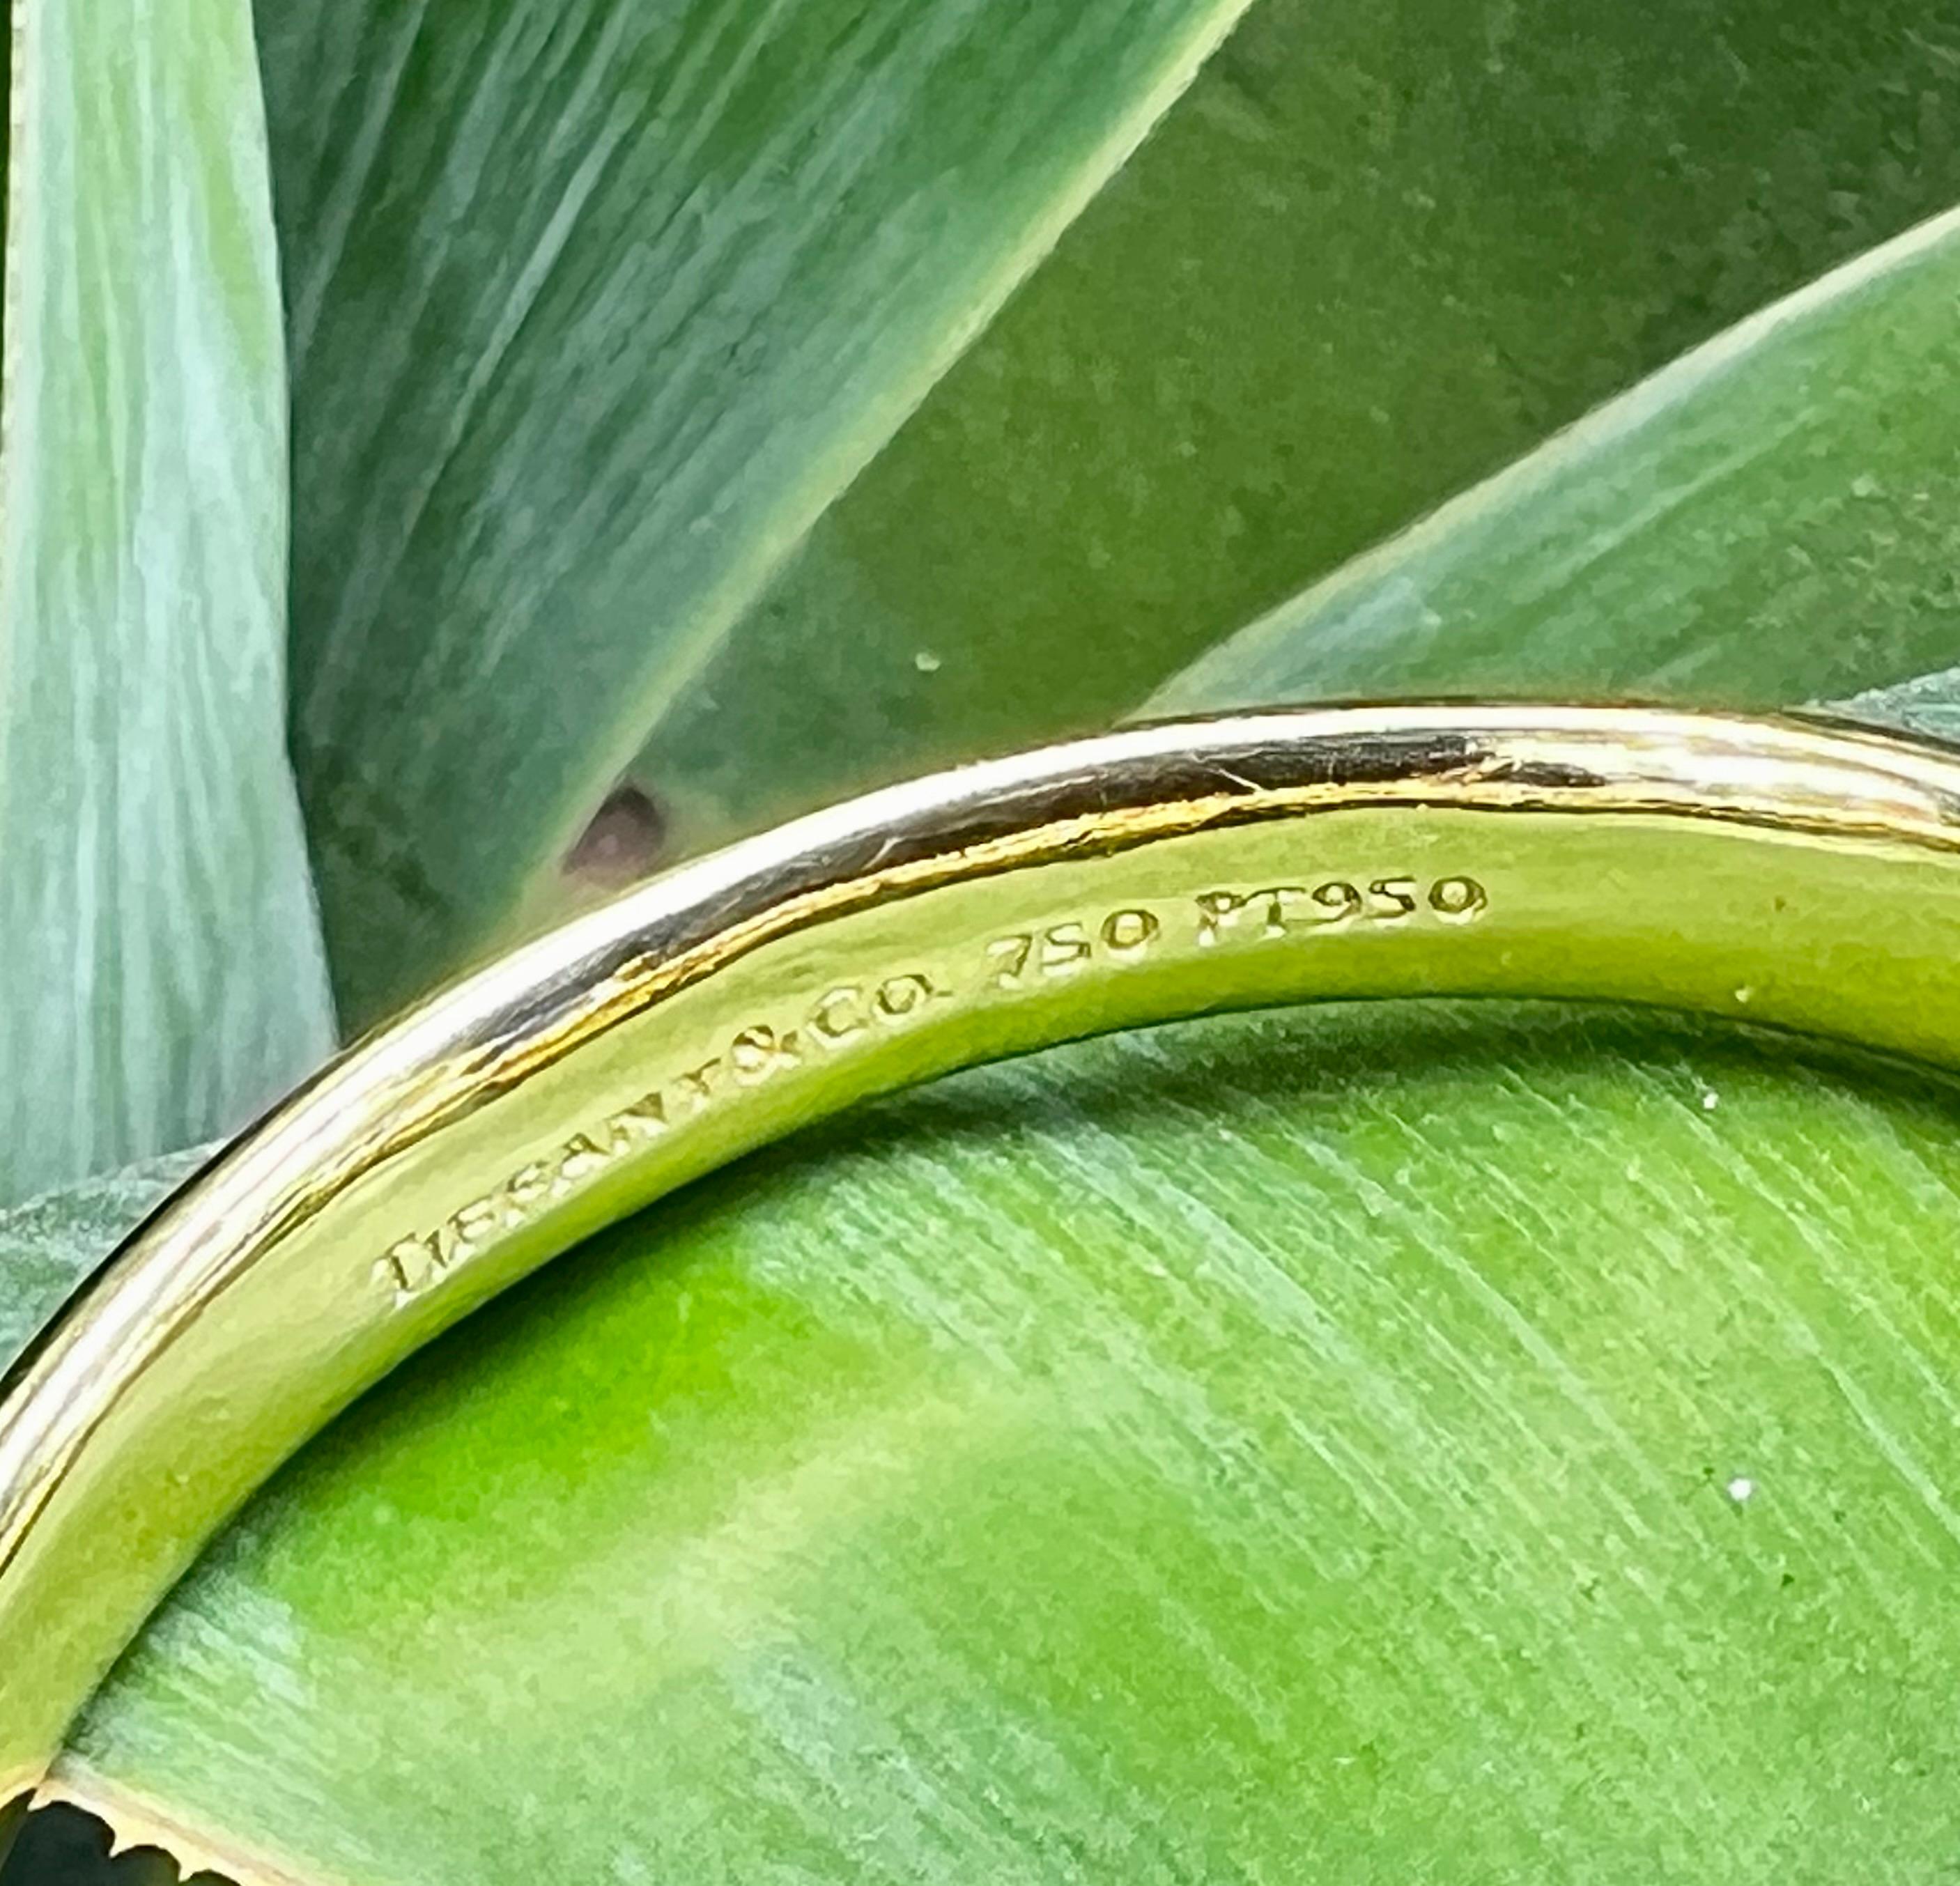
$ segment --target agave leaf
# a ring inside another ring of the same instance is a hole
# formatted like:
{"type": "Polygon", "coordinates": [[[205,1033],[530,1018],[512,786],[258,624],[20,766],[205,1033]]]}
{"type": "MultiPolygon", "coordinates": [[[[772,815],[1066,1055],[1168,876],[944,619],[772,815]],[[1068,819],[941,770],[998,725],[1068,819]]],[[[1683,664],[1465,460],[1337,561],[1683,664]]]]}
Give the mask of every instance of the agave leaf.
{"type": "MultiPolygon", "coordinates": [[[[1572,1875],[1602,1879],[1921,1876],[1946,1857],[1959,1494],[1946,1471],[1958,1308],[1946,1274],[1960,1188],[1952,1086],[1713,1027],[1612,1014],[1402,1005],[1188,1026],[963,1077],[749,1162],[558,1265],[402,1371],[294,1464],[183,1587],[97,1700],[62,1771],[69,1793],[249,1878],[417,1881],[847,1875],[858,1879],[1572,1875]]],[[[1762,652],[1791,662],[1781,698],[1818,690],[1811,644],[1793,631],[1762,652]]],[[[1564,659],[1527,612],[1510,619],[1539,659],[1564,659]]],[[[1855,325],[1834,332],[1857,363],[1876,345],[1855,325]]],[[[1835,691],[1904,670],[1853,666],[1835,691]]]]}
{"type": "Polygon", "coordinates": [[[1935,218],[1750,320],[1622,396],[1530,456],[1211,651],[1154,696],[1154,711],[1372,692],[1627,695],[1767,708],[1839,696],[1950,666],[1960,647],[1960,456],[1953,444],[1960,401],[1960,211],[1935,218]]]}
{"type": "MultiPolygon", "coordinates": [[[[1223,636],[1500,466],[1685,349],[1960,197],[1952,18],[1927,0],[1663,0],[1632,9],[1560,0],[1488,7],[1417,0],[1363,6],[1264,0],[1045,266],[849,493],[650,743],[638,773],[686,849],[928,765],[1108,723],[1223,636]]],[[[1853,610],[1848,685],[1869,685],[1930,665],[1923,599],[1870,592],[1853,610]]],[[[1598,628],[1480,670],[1514,685],[1605,684],[1598,628]]],[[[1694,643],[1680,691],[1728,685],[1720,632],[1764,626],[1749,596],[1694,643]]],[[[1892,380],[1871,399],[1872,425],[1896,415],[1911,433],[1900,449],[1940,450],[1936,421],[1892,380]]],[[[1338,657],[1303,640],[1300,658],[1336,668],[1335,690],[1380,685],[1367,628],[1338,657]]],[[[1646,595],[1616,600],[1609,631],[1637,652],[1651,628],[1646,595]]],[[[1453,647],[1411,669],[1424,686],[1461,685],[1453,647]]],[[[1828,608],[1799,625],[1816,649],[1838,630],[1828,608]]],[[[1643,685],[1668,657],[1618,664],[1643,685]]]]}
{"type": "Polygon", "coordinates": [[[1960,1522],[1950,1466],[1960,1140],[1952,1089],[1713,1028],[1610,1013],[1398,1006],[1186,1026],[967,1077],[745,1164],[547,1274],[396,1377],[310,1451],[173,1598],[84,1725],[64,1784],[147,1830],[142,1802],[256,1876],[424,1885],[538,1879],[1507,1878],[1546,1874],[1609,1880],[1926,1876],[1949,1849],[1960,1522]]]}
{"type": "Polygon", "coordinates": [[[1835,704],[1836,711],[1847,717],[1876,725],[1889,727],[1949,744],[1960,744],[1960,667],[1950,667],[1885,687],[1865,691],[1835,704]]]}
{"type": "Polygon", "coordinates": [[[294,739],[338,985],[355,1019],[369,1019],[483,946],[560,856],[635,751],[648,724],[800,536],[1184,85],[1246,1],[810,0],[810,4],[520,0],[501,6],[284,0],[260,9],[292,334],[294,415],[294,739]]]}
{"type": "Polygon", "coordinates": [[[283,735],[285,437],[278,294],[250,14],[243,0],[27,0],[18,11],[5,269],[5,345],[0,474],[0,1203],[233,1127],[316,1061],[332,1032],[318,930],[283,735]]]}
{"type": "Polygon", "coordinates": [[[0,1373],[4,1371],[71,1293],[166,1195],[208,1158],[212,1149],[205,1147],[164,1155],[0,1212],[0,1373]]]}

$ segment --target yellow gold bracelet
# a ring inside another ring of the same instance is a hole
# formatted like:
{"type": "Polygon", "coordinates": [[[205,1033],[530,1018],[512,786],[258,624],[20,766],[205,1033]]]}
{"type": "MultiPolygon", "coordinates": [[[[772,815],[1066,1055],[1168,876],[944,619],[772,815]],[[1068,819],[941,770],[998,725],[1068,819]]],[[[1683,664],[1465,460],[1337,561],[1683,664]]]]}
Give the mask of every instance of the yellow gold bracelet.
{"type": "Polygon", "coordinates": [[[362,1390],[458,1318],[580,1238],[749,1148],[867,1095],[1060,1039],[1214,1010],[1320,997],[1449,993],[1618,998],[1829,1033],[1933,1061],[1960,1064],[1960,755],[1823,725],[1610,709],[1423,705],[1281,713],[1137,729],[884,790],[679,869],[460,982],[334,1064],[198,1177],[129,1241],[0,1385],[0,1802],[31,1792],[100,1675],[203,1543],[277,1465],[362,1390]]]}

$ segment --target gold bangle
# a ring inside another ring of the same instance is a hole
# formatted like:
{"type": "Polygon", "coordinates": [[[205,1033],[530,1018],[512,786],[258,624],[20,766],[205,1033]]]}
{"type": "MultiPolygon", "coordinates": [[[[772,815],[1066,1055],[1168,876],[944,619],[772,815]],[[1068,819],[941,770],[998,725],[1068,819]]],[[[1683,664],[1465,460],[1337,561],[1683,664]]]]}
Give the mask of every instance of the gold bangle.
{"type": "Polygon", "coordinates": [[[229,1150],[132,1237],[0,1385],[0,1802],[32,1791],[99,1678],[201,1545],[275,1467],[360,1391],[456,1319],[579,1238],[747,1149],[864,1096],[1060,1039],[1225,1007],[1409,992],[1608,997],[1748,1017],[1960,1064],[1960,756],[1849,729],[1622,709],[1411,705],[1281,713],[1137,729],[883,790],[680,868],[468,978],[339,1060],[229,1150]]]}

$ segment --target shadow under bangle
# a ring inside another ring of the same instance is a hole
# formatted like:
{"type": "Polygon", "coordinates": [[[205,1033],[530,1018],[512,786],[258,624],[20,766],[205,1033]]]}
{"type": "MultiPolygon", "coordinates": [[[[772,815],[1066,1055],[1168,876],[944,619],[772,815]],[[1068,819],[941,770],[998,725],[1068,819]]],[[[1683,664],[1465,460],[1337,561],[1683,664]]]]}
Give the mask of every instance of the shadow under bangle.
{"type": "Polygon", "coordinates": [[[1833,1035],[1930,1061],[1960,1064],[1960,754],[1825,724],[1615,709],[1442,705],[1303,711],[1142,727],[885,790],[679,868],[470,976],[337,1061],[192,1182],[128,1241],[0,1383],[0,1803],[31,1793],[99,1678],[202,1544],[279,1463],[361,1391],[460,1316],[578,1239],[743,1152],[864,1096],[1062,1039],[1212,1010],[1328,997],[1437,994],[1609,998],[1690,1009],[1833,1035]]]}

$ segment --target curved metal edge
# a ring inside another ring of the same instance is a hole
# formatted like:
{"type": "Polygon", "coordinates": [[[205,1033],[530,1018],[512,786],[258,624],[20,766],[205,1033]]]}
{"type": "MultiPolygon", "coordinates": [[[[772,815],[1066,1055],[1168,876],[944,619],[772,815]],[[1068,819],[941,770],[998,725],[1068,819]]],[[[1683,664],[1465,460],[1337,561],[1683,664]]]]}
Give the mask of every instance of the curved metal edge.
{"type": "Polygon", "coordinates": [[[114,1334],[119,1366],[138,1369],[187,1301],[209,1302],[301,1187],[317,1200],[648,1009],[686,977],[723,965],[754,935],[922,889],[1055,857],[1338,803],[1660,812],[1960,851],[1960,756],[1918,742],[1806,723],[1624,709],[1427,705],[1309,710],[1157,724],[959,770],[872,794],[673,870],[440,992],[397,1023],[351,1050],[229,1147],[113,1255],[0,1383],[0,1569],[32,1522],[34,1495],[49,1483],[46,1448],[71,1397],[110,1395],[114,1384],[77,1376],[83,1337],[114,1334]]]}

